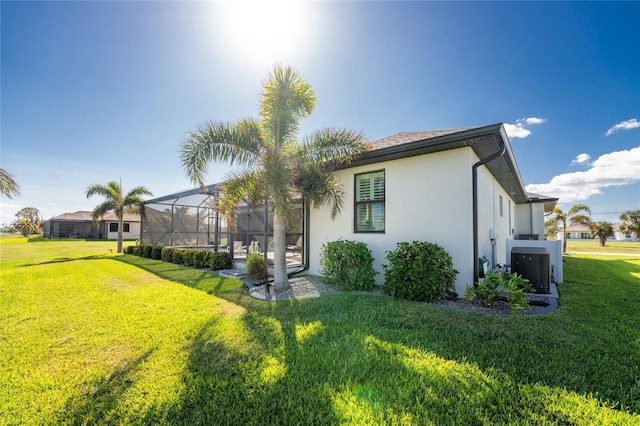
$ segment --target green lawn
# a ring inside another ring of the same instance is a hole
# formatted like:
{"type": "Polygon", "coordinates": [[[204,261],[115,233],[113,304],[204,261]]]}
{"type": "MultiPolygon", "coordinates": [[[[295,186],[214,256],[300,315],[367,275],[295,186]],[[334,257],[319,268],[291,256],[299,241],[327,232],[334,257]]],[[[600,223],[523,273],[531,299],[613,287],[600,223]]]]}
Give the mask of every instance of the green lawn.
{"type": "Polygon", "coordinates": [[[619,253],[640,254],[640,241],[633,242],[619,241],[607,241],[605,246],[600,246],[599,241],[591,239],[593,240],[567,240],[567,252],[583,252],[606,253],[619,253]]]}
{"type": "Polygon", "coordinates": [[[366,295],[336,294],[314,299],[265,303],[249,298],[238,281],[222,279],[206,272],[127,255],[115,255],[115,242],[52,241],[0,240],[0,424],[388,424],[640,424],[640,257],[571,256],[565,259],[565,282],[560,286],[561,302],[559,310],[550,315],[498,317],[451,311],[424,304],[366,295]]]}

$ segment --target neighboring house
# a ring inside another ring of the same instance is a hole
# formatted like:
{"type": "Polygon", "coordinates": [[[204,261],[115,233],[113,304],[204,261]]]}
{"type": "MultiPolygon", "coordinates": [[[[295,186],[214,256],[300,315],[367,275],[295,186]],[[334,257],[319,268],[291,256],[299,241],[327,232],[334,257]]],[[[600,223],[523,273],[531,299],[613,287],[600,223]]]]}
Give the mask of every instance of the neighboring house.
{"type": "Polygon", "coordinates": [[[638,235],[637,236],[635,232],[629,233],[627,233],[620,231],[619,224],[614,224],[613,229],[614,227],[614,240],[619,241],[637,241],[640,239],[638,235]]]}
{"type": "MultiPolygon", "coordinates": [[[[92,220],[92,211],[78,211],[71,213],[64,213],[45,221],[43,225],[45,238],[78,238],[101,239],[117,239],[118,225],[118,220],[114,212],[107,213],[96,223],[92,220]]],[[[137,239],[140,234],[140,215],[132,215],[125,212],[123,227],[123,239],[137,239]]]]}
{"type": "MultiPolygon", "coordinates": [[[[526,193],[505,129],[501,123],[489,126],[438,131],[401,133],[372,143],[372,149],[336,172],[345,192],[343,212],[332,222],[328,206],[306,212],[301,220],[302,240],[300,244],[302,264],[313,274],[321,274],[320,257],[323,244],[340,238],[365,242],[373,254],[378,284],[384,281],[382,265],[386,263],[386,253],[395,249],[398,242],[425,241],[440,244],[451,256],[455,267],[459,272],[456,284],[457,293],[462,295],[467,286],[479,280],[478,258],[487,257],[491,266],[510,263],[510,247],[549,246],[554,253],[550,256],[557,282],[562,280],[561,250],[556,242],[545,242],[544,215],[553,211],[558,199],[526,193]]],[[[225,234],[215,233],[214,209],[215,201],[218,185],[210,185],[204,194],[199,188],[147,201],[144,205],[148,216],[143,220],[141,241],[145,244],[165,244],[178,245],[174,241],[191,244],[225,241],[227,245],[242,238],[229,232],[225,234]],[[191,212],[189,222],[184,219],[185,211],[191,212]],[[181,222],[195,223],[183,229],[181,222]]],[[[263,231],[255,230],[252,239],[269,243],[271,221],[267,220],[263,231]]],[[[250,207],[251,214],[267,211],[263,206],[250,207]]],[[[248,216],[248,209],[243,212],[237,219],[248,216]]]]}
{"type": "MultiPolygon", "coordinates": [[[[589,226],[583,225],[573,225],[568,227],[567,228],[567,240],[575,239],[590,240],[594,239],[598,241],[598,237],[592,237],[589,226]]],[[[634,233],[624,233],[620,231],[618,223],[613,225],[614,233],[614,237],[610,238],[610,240],[619,241],[637,241],[639,237],[634,233]]],[[[557,239],[562,240],[563,236],[563,232],[560,227],[557,234],[557,239]]]]}
{"type": "MultiPolygon", "coordinates": [[[[584,240],[591,239],[595,239],[591,236],[591,232],[589,227],[585,225],[572,225],[566,227],[567,236],[567,240],[576,239],[580,239],[584,240]]],[[[559,225],[557,233],[557,239],[562,241],[564,233],[563,228],[559,225]]]]}

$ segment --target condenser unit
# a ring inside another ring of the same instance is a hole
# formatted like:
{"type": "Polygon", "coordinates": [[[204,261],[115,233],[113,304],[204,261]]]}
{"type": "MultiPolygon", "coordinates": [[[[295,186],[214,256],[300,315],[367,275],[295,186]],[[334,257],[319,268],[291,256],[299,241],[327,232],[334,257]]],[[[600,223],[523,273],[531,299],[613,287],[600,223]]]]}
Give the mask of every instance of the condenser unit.
{"type": "Polygon", "coordinates": [[[550,281],[551,275],[550,256],[547,249],[540,247],[513,247],[511,251],[511,273],[517,273],[528,280],[537,293],[550,293],[550,281]]]}

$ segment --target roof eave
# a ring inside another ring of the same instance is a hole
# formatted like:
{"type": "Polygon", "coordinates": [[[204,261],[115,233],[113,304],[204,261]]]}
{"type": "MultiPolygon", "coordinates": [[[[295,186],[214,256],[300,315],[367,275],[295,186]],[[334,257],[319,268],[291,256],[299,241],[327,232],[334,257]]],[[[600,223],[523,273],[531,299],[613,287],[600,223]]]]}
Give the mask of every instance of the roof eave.
{"type": "Polygon", "coordinates": [[[366,152],[360,155],[353,161],[340,167],[344,169],[437,152],[466,147],[471,147],[481,160],[500,149],[500,139],[505,143],[506,151],[504,155],[486,164],[486,166],[509,194],[515,202],[519,204],[527,202],[527,196],[506,132],[502,123],[473,128],[454,133],[392,146],[366,152]],[[490,143],[492,151],[488,153],[478,145],[490,143]]]}

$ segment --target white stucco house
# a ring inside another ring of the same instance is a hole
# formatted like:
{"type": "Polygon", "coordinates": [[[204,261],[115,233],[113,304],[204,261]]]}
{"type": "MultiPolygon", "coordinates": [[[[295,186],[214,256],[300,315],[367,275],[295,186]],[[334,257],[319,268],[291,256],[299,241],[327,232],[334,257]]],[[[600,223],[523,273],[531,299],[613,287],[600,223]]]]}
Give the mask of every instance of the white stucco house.
{"type": "MultiPolygon", "coordinates": [[[[323,243],[341,239],[365,242],[372,251],[379,285],[383,283],[383,268],[387,252],[395,249],[398,242],[424,241],[438,244],[450,254],[458,274],[456,288],[459,295],[479,278],[478,258],[486,257],[490,267],[500,264],[510,264],[511,247],[548,247],[555,281],[562,282],[561,246],[555,242],[545,241],[544,215],[553,211],[558,199],[526,193],[504,126],[497,124],[479,127],[421,132],[404,132],[373,142],[369,150],[335,172],[343,187],[345,196],[341,213],[333,221],[328,206],[305,211],[300,202],[300,224],[294,229],[287,229],[287,243],[299,248],[287,252],[287,262],[293,270],[297,266],[313,274],[321,274],[320,260],[323,243]]],[[[254,243],[263,248],[266,261],[273,257],[272,214],[268,206],[246,203],[237,210],[237,230],[231,231],[215,211],[220,185],[214,184],[202,189],[196,188],[146,201],[141,234],[141,244],[184,246],[206,246],[214,250],[231,250],[233,256],[241,259],[243,254],[229,248],[254,243]]]]}
{"type": "Polygon", "coordinates": [[[508,240],[545,240],[544,214],[552,211],[558,199],[526,193],[504,126],[500,124],[481,127],[439,131],[402,133],[374,142],[371,150],[337,172],[346,194],[342,214],[332,221],[327,207],[311,211],[309,229],[309,271],[314,274],[320,274],[320,255],[323,244],[341,238],[365,242],[372,251],[380,284],[383,280],[382,267],[386,260],[386,252],[394,250],[398,242],[425,241],[440,244],[451,256],[455,267],[459,272],[456,284],[457,294],[463,294],[467,286],[478,280],[478,258],[486,257],[492,265],[510,263],[508,240]]]}

